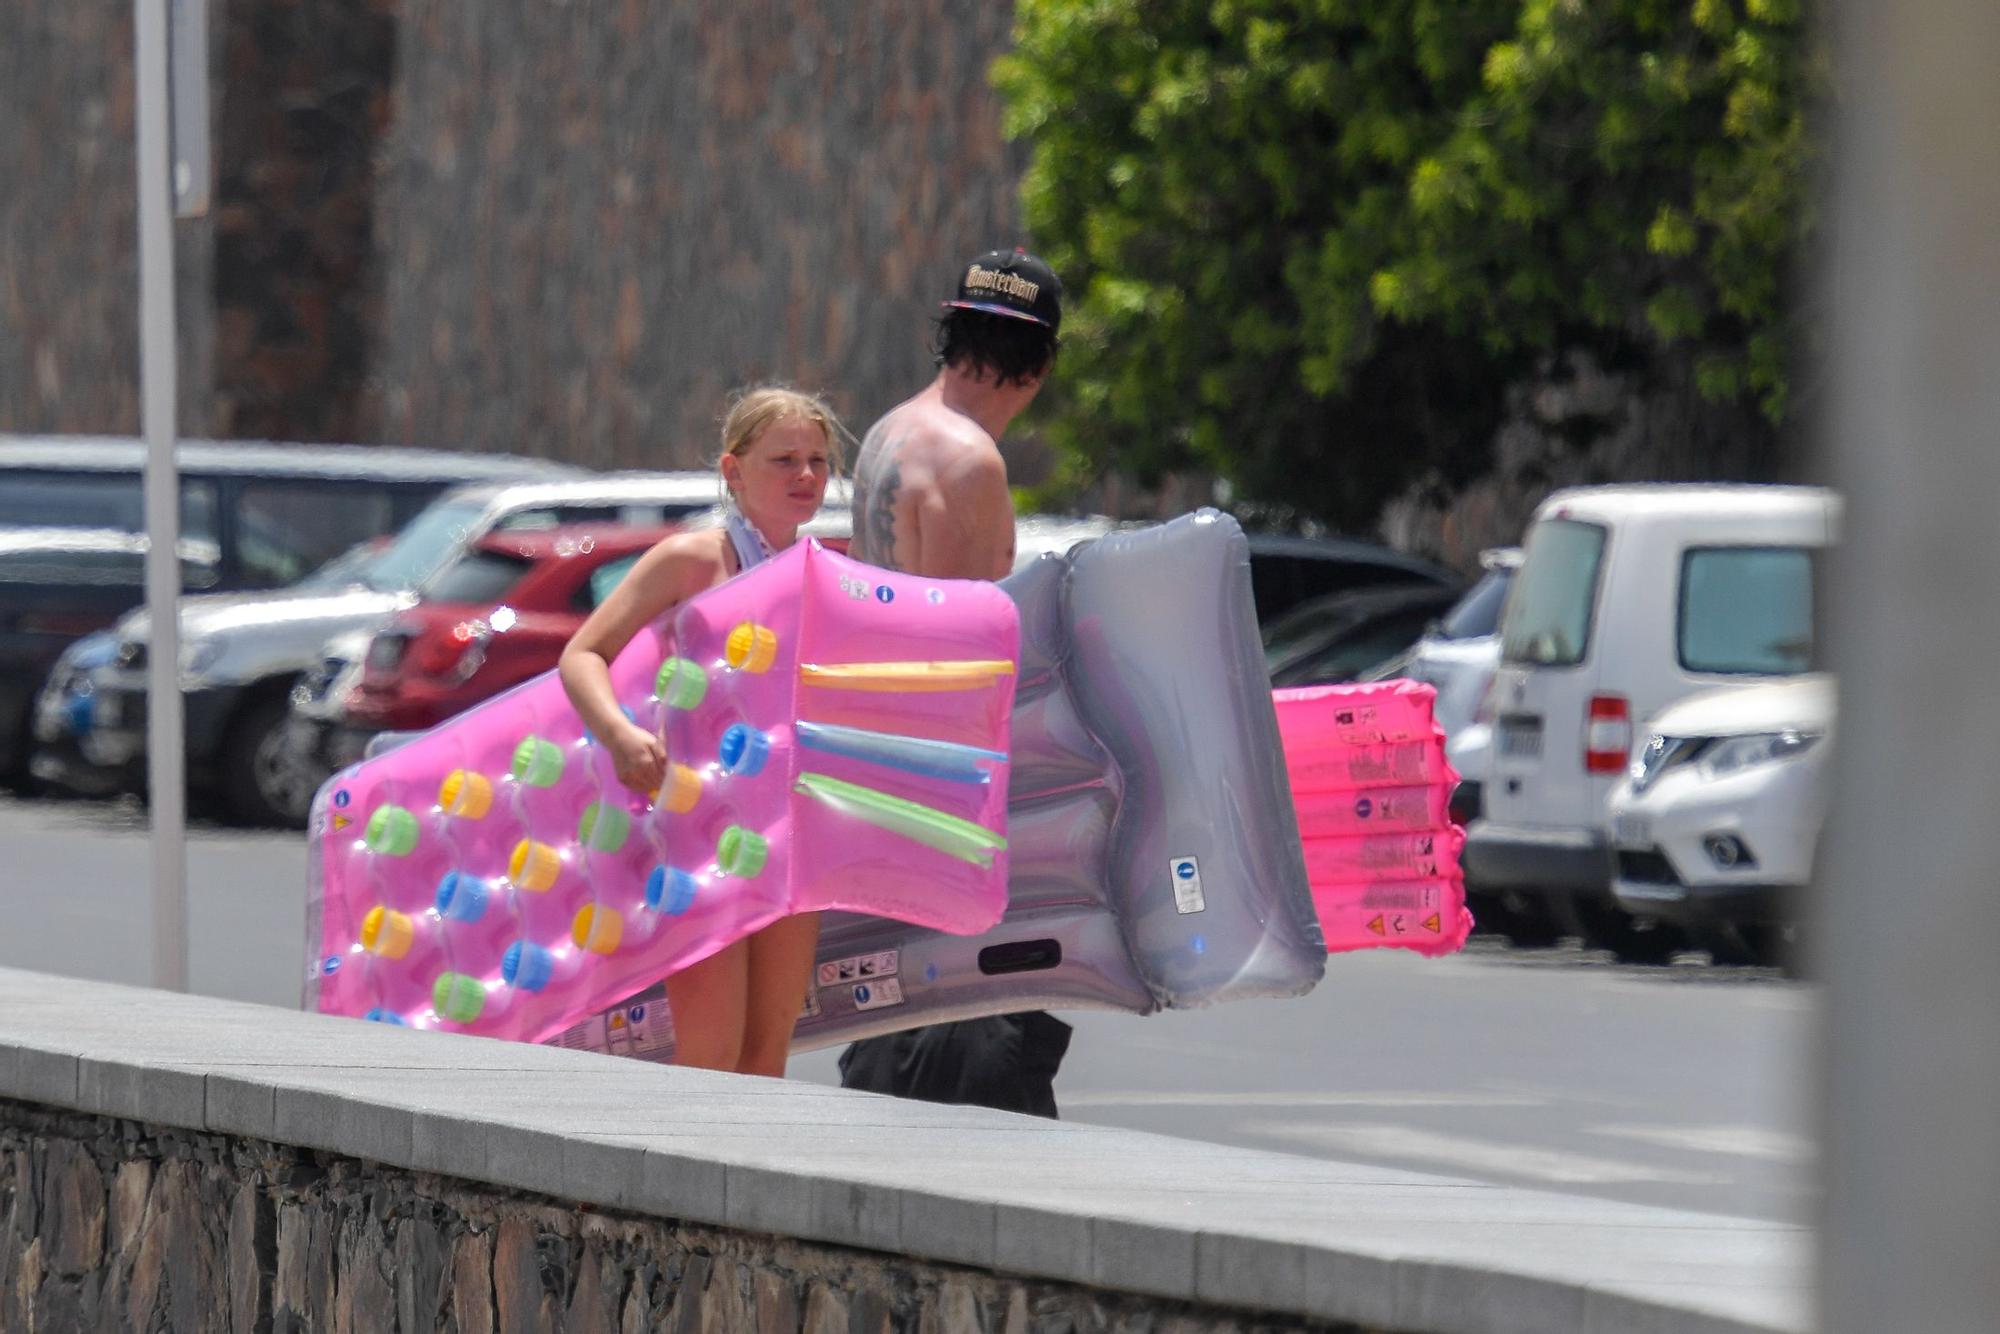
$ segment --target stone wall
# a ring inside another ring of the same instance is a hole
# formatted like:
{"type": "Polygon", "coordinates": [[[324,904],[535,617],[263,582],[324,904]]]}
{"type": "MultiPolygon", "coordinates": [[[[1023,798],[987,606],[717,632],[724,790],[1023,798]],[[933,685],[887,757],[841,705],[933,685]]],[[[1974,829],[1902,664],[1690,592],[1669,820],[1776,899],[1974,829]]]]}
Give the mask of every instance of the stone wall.
{"type": "Polygon", "coordinates": [[[449,1332],[459,1334],[528,1331],[756,1331],[760,1334],[1092,1334],[1199,1334],[1294,1329],[1363,1333],[1357,1327],[1271,1321],[1200,1306],[1130,1297],[866,1252],[615,1213],[253,1140],[161,1128],[0,1100],[0,1330],[449,1332]]]}
{"type": "MultiPolygon", "coordinates": [[[[692,464],[710,454],[728,390],[772,377],[823,390],[861,425],[928,378],[927,321],[964,256],[1017,238],[1020,153],[1003,142],[986,67],[1010,40],[1012,5],[923,0],[698,0],[667,6],[625,0],[363,0],[210,0],[216,189],[212,219],[179,223],[184,427],[227,436],[414,443],[558,456],[595,466],[692,464]]],[[[137,428],[136,258],[131,68],[132,10],[127,0],[0,6],[0,409],[0,431],[126,431],[137,428]]]]}
{"type": "Polygon", "coordinates": [[[1018,156],[1003,143],[986,65],[1009,43],[1012,5],[928,0],[695,0],[664,7],[623,0],[466,5],[457,0],[401,0],[391,129],[384,144],[376,245],[386,305],[373,362],[376,437],[550,454],[595,466],[693,464],[711,455],[729,389],[773,377],[825,392],[859,426],[928,379],[927,321],[965,256],[1015,238],[1018,156]]]}
{"type": "MultiPolygon", "coordinates": [[[[0,431],[137,433],[139,423],[138,271],[132,65],[133,10],[129,0],[66,0],[59,4],[10,4],[0,11],[0,431]]],[[[175,223],[180,341],[180,418],[184,431],[207,431],[213,348],[213,231],[205,220],[175,223]]]]}

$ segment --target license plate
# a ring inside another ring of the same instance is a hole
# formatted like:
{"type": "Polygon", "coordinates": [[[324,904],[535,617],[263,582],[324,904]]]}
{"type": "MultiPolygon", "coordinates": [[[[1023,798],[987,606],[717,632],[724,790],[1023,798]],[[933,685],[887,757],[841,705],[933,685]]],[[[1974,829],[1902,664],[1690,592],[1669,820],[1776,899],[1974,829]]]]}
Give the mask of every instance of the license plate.
{"type": "Polygon", "coordinates": [[[1621,847],[1640,848],[1650,848],[1653,842],[1649,820],[1644,817],[1629,815],[1620,815],[1614,818],[1613,829],[1615,842],[1621,847]]]}
{"type": "Polygon", "coordinates": [[[1539,717],[1503,716],[1498,720],[1497,749],[1502,756],[1523,759],[1539,759],[1542,753],[1542,723],[1539,717]]]}
{"type": "Polygon", "coordinates": [[[123,721],[123,713],[122,700],[117,695],[106,693],[99,693],[96,698],[94,706],[89,715],[91,724],[96,727],[109,729],[119,727],[123,721]]]}
{"type": "Polygon", "coordinates": [[[379,671],[392,671],[400,664],[408,641],[405,636],[392,634],[380,634],[372,641],[367,654],[366,665],[368,669],[379,671]]]}

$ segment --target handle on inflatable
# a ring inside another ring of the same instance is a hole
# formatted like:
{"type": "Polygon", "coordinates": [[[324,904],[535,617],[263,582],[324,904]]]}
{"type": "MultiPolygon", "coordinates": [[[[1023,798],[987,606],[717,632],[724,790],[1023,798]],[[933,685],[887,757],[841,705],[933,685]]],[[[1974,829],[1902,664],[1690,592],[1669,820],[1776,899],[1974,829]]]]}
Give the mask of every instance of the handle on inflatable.
{"type": "Polygon", "coordinates": [[[821,774],[801,772],[794,790],[856,819],[910,839],[945,854],[982,867],[991,867],[995,851],[1006,848],[1006,838],[977,824],[921,804],[821,774]]]}
{"type": "Polygon", "coordinates": [[[798,741],[805,748],[879,764],[917,775],[955,782],[982,784],[990,782],[990,773],[983,765],[1006,762],[1008,756],[1002,752],[962,744],[906,736],[832,724],[800,722],[794,731],[798,741]]]}
{"type": "Polygon", "coordinates": [[[1016,671],[1015,663],[1005,660],[963,660],[957,661],[861,663],[829,665],[801,664],[800,671],[803,684],[834,689],[874,692],[939,692],[981,689],[1016,671]]]}

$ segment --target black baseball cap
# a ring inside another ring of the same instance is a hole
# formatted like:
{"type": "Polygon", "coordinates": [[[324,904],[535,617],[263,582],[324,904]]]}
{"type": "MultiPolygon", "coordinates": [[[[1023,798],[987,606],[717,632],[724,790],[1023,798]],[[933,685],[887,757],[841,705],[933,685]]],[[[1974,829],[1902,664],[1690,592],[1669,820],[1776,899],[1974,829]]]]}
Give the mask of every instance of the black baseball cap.
{"type": "Polygon", "coordinates": [[[980,311],[1034,322],[1056,332],[1061,320],[1061,283],[1054,271],[1042,260],[1018,247],[1008,250],[988,251],[970,262],[962,274],[956,299],[943,302],[944,307],[980,311]]]}

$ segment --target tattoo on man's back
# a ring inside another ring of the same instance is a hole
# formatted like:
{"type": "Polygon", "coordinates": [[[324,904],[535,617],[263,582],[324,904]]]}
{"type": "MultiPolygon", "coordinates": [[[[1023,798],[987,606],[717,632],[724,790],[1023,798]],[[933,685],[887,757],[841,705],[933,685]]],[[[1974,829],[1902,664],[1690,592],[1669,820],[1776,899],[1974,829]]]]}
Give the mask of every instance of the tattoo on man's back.
{"type": "Polygon", "coordinates": [[[866,491],[863,512],[858,516],[859,522],[866,525],[868,560],[885,568],[899,568],[896,563],[895,507],[900,488],[900,466],[892,457],[877,471],[866,491]]]}

